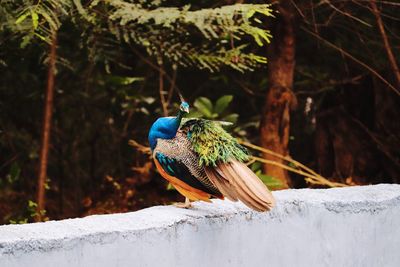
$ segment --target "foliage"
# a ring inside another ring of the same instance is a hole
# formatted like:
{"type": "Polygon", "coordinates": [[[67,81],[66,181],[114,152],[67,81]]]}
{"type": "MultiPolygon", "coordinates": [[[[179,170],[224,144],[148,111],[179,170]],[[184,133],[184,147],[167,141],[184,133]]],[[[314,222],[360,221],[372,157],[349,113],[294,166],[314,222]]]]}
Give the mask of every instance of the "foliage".
{"type": "Polygon", "coordinates": [[[50,44],[51,35],[60,28],[62,18],[71,14],[74,7],[73,1],[79,7],[81,3],[77,0],[74,1],[68,0],[63,0],[35,1],[31,0],[9,1],[5,0],[0,9],[0,14],[3,14],[5,20],[0,22],[0,28],[6,28],[22,37],[21,48],[26,47],[31,42],[33,38],[37,38],[42,41],[50,44]]]}
{"type": "MultiPolygon", "coordinates": [[[[190,6],[176,7],[159,7],[151,9],[145,9],[140,3],[133,3],[117,0],[108,0],[107,4],[113,11],[109,17],[110,30],[118,39],[123,40],[129,44],[135,43],[144,46],[148,54],[156,56],[159,65],[166,59],[173,64],[185,66],[194,66],[212,71],[218,71],[224,64],[240,71],[253,70],[257,65],[266,63],[266,58],[245,51],[247,44],[234,46],[233,42],[240,42],[244,37],[249,36],[260,46],[270,42],[271,36],[268,30],[253,25],[263,23],[257,15],[264,17],[273,16],[269,4],[240,4],[215,8],[206,8],[198,10],[190,10],[190,6]],[[203,42],[198,42],[198,38],[204,38],[203,42]]],[[[101,2],[95,1],[91,7],[96,7],[101,2]]]]}
{"type": "MultiPolygon", "coordinates": [[[[35,217],[37,216],[37,203],[31,200],[28,200],[28,203],[26,207],[23,215],[19,215],[18,219],[10,219],[9,222],[11,224],[23,224],[27,223],[35,217]]],[[[47,213],[46,212],[45,210],[42,210],[40,211],[43,216],[47,213]]]]}
{"type": "Polygon", "coordinates": [[[234,124],[236,123],[238,118],[238,114],[234,113],[229,113],[228,108],[233,99],[233,95],[224,95],[217,99],[214,105],[209,98],[205,97],[198,97],[194,102],[193,107],[194,105],[194,110],[189,113],[189,117],[199,118],[203,118],[213,120],[218,120],[230,122],[234,124]]]}
{"type": "Polygon", "coordinates": [[[253,172],[260,178],[267,187],[271,190],[282,188],[283,184],[280,180],[272,176],[266,174],[262,172],[262,164],[259,162],[253,162],[250,167],[253,172]]]}
{"type": "Polygon", "coordinates": [[[12,184],[16,182],[17,182],[20,177],[21,171],[20,167],[19,167],[17,162],[13,162],[10,167],[9,174],[7,174],[5,178],[6,178],[4,182],[2,181],[4,180],[0,180],[0,188],[2,185],[2,183],[7,183],[11,185],[12,184]]]}

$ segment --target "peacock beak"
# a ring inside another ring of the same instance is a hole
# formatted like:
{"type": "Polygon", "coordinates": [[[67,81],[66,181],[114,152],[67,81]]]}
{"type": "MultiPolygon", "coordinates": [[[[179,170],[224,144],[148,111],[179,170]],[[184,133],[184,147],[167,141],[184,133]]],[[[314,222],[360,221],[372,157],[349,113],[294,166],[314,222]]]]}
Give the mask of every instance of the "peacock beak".
{"type": "Polygon", "coordinates": [[[187,106],[185,106],[184,105],[183,110],[185,113],[189,113],[189,107],[187,106]]]}

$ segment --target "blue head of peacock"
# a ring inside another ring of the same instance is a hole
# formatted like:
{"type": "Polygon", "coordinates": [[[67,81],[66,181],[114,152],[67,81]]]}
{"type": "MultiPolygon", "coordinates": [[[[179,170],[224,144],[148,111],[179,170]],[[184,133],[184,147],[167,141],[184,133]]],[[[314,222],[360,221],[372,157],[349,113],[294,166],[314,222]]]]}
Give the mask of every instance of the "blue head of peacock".
{"type": "Polygon", "coordinates": [[[165,139],[170,139],[174,138],[181,123],[182,117],[183,119],[184,114],[189,113],[189,105],[186,101],[182,101],[177,115],[176,117],[162,117],[157,119],[153,124],[150,129],[148,137],[149,142],[152,150],[156,147],[158,138],[165,139]]]}

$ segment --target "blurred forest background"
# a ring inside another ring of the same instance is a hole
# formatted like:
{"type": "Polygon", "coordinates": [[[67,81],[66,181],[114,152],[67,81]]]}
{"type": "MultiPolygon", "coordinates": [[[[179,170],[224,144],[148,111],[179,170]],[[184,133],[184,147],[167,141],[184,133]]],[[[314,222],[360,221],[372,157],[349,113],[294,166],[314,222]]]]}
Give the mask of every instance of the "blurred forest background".
{"type": "Polygon", "coordinates": [[[147,131],[157,117],[176,114],[178,101],[176,90],[180,90],[192,107],[190,115],[235,122],[229,130],[242,141],[260,146],[305,164],[318,179],[310,179],[295,163],[248,146],[259,159],[250,162],[252,169],[273,189],[380,183],[399,183],[400,173],[400,1],[333,0],[226,1],[66,0],[0,0],[0,223],[24,223],[36,220],[57,219],[103,213],[124,212],[183,200],[156,172],[148,153],[147,131]]]}

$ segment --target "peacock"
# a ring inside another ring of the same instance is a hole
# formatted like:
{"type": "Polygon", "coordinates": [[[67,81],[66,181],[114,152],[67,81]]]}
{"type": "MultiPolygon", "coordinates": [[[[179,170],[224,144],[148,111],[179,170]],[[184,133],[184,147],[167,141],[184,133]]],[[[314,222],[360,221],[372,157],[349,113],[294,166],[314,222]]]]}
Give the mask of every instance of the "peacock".
{"type": "Polygon", "coordinates": [[[212,197],[222,199],[226,198],[232,201],[241,201],[250,208],[259,211],[269,211],[275,204],[275,199],[264,183],[243,163],[249,160],[249,155],[246,149],[242,146],[228,133],[222,127],[225,122],[214,121],[198,118],[183,118],[185,114],[189,113],[189,104],[183,99],[176,117],[162,117],[157,119],[150,128],[148,139],[156,167],[162,177],[169,181],[179,193],[186,197],[185,202],[177,205],[188,209],[191,205],[190,201],[200,200],[209,202],[212,197]]]}

